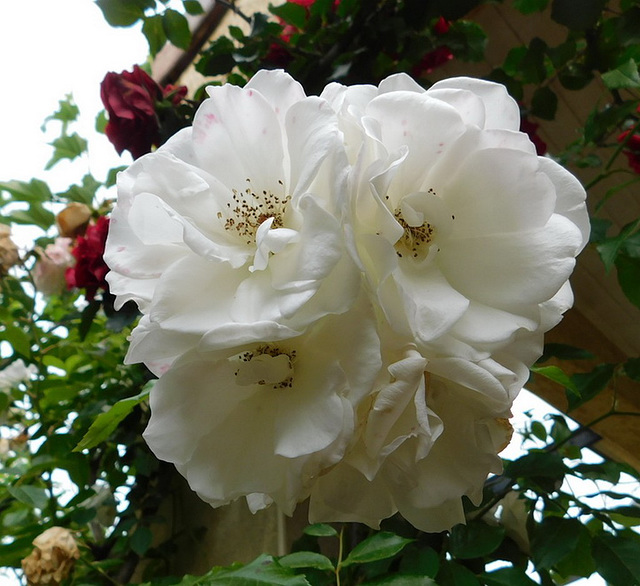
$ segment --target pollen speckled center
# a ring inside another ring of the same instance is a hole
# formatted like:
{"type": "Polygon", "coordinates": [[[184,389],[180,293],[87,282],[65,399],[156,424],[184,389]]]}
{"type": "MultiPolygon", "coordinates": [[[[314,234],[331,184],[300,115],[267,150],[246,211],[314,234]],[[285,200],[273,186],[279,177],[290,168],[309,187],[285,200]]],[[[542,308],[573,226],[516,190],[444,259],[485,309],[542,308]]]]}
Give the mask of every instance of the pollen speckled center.
{"type": "Polygon", "coordinates": [[[403,233],[399,240],[395,243],[395,247],[397,255],[402,258],[406,255],[415,258],[422,256],[428,251],[429,246],[433,239],[435,234],[435,229],[430,223],[426,222],[418,226],[410,226],[404,219],[400,210],[396,209],[393,216],[403,229],[403,233]]]}
{"type": "MultiPolygon", "coordinates": [[[[267,190],[257,190],[252,187],[249,177],[246,181],[248,185],[242,192],[233,188],[231,201],[227,202],[227,212],[218,212],[217,217],[224,221],[224,229],[229,232],[235,232],[245,243],[250,245],[255,243],[257,230],[262,223],[270,218],[273,218],[272,228],[284,228],[284,218],[291,196],[277,195],[267,190]]],[[[284,183],[280,179],[279,184],[284,188],[284,183]]]]}

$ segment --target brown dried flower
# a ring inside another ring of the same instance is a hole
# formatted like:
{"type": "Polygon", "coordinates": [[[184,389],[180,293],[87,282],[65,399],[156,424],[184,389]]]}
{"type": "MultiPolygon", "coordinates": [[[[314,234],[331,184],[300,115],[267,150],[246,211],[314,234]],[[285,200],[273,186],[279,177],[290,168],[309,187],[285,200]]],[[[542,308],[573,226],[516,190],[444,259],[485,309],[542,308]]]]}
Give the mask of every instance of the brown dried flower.
{"type": "Polygon", "coordinates": [[[83,235],[87,227],[91,217],[91,209],[85,204],[74,202],[65,207],[56,217],[56,222],[58,226],[59,232],[62,237],[75,238],[80,235],[83,235]]]}
{"type": "Polygon", "coordinates": [[[10,230],[9,226],[0,223],[0,276],[7,273],[10,268],[19,262],[20,258],[17,246],[13,242],[10,237],[10,230]]]}
{"type": "Polygon", "coordinates": [[[79,557],[80,553],[73,535],[68,529],[60,527],[51,527],[33,540],[34,549],[31,554],[22,560],[22,567],[29,586],[58,586],[72,571],[76,561],[79,557]]]}

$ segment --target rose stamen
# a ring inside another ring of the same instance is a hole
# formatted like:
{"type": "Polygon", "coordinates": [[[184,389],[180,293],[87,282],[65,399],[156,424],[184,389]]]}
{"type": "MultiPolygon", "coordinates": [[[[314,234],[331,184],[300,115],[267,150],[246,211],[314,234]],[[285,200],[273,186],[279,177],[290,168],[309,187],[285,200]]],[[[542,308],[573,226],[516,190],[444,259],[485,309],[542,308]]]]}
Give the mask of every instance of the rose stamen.
{"type": "MultiPolygon", "coordinates": [[[[248,187],[241,191],[232,188],[232,201],[227,203],[228,213],[227,217],[220,211],[217,215],[219,219],[224,219],[224,229],[231,232],[235,231],[248,245],[255,244],[256,233],[260,225],[269,218],[274,218],[272,228],[284,228],[284,218],[291,196],[279,196],[268,190],[255,190],[251,185],[251,180],[247,178],[248,187]]],[[[277,181],[280,185],[284,186],[283,181],[277,181]]]]}
{"type": "Polygon", "coordinates": [[[435,229],[430,223],[426,222],[418,226],[412,226],[407,223],[399,209],[396,209],[393,216],[403,229],[403,234],[395,244],[397,254],[401,259],[403,256],[403,252],[407,252],[414,258],[424,255],[428,250],[430,244],[433,240],[435,233],[435,229]]]}
{"type": "Polygon", "coordinates": [[[262,386],[269,386],[273,389],[291,388],[293,384],[293,364],[297,355],[296,350],[285,350],[273,344],[261,344],[252,351],[247,351],[237,355],[236,359],[243,364],[234,372],[239,385],[256,384],[262,386]],[[271,376],[283,375],[281,380],[268,380],[259,374],[264,372],[271,376]],[[270,362],[269,358],[265,359],[261,357],[269,357],[275,359],[286,357],[279,360],[277,365],[271,364],[265,368],[266,364],[270,362]],[[288,376],[281,374],[285,372],[288,376]]]}

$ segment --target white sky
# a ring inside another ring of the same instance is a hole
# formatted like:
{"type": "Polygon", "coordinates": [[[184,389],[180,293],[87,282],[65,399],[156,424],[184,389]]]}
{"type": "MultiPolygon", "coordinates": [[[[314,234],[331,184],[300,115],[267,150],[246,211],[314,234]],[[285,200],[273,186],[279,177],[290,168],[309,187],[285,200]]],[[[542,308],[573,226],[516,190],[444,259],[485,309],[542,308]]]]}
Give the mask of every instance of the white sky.
{"type": "Polygon", "coordinates": [[[103,179],[107,169],[131,161],[119,157],[108,141],[93,130],[96,113],[102,109],[99,94],[99,84],[108,71],[122,71],[146,60],[149,48],[140,30],[112,28],[105,22],[101,12],[92,0],[34,0],[24,1],[0,0],[0,68],[2,81],[0,85],[0,182],[12,179],[28,180],[34,177],[45,178],[52,183],[54,190],[59,191],[80,180],[89,167],[98,179],[103,179]],[[59,100],[71,92],[80,109],[82,124],[75,127],[79,134],[88,139],[92,133],[95,139],[90,141],[90,157],[77,166],[63,160],[49,174],[42,171],[53,151],[46,143],[59,135],[59,123],[52,123],[45,138],[40,129],[45,118],[57,109],[59,100]]]}

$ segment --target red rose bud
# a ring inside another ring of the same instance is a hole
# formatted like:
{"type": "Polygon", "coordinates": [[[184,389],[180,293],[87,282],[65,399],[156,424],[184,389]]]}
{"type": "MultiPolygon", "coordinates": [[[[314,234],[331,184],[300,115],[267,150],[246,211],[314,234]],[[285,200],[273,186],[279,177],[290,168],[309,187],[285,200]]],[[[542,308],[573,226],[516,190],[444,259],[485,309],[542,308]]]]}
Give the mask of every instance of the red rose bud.
{"type": "Polygon", "coordinates": [[[449,61],[454,58],[453,54],[449,48],[445,46],[441,46],[426,54],[416,66],[412,70],[412,75],[415,77],[420,77],[428,74],[449,61]]]}
{"type": "Polygon", "coordinates": [[[449,31],[450,27],[450,23],[444,17],[440,17],[434,26],[434,32],[438,35],[444,34],[449,31]]]}
{"type": "Polygon", "coordinates": [[[134,66],[133,72],[125,71],[119,74],[112,72],[107,73],[101,85],[101,98],[110,119],[105,130],[108,138],[120,155],[126,149],[136,158],[150,152],[153,146],[160,146],[160,131],[158,118],[156,112],[158,104],[167,98],[173,105],[177,105],[185,96],[187,89],[183,87],[168,86],[163,88],[138,66],[134,66]]]}
{"type": "Polygon", "coordinates": [[[640,134],[634,134],[629,138],[630,131],[628,130],[619,135],[617,139],[619,143],[626,142],[623,152],[627,156],[629,165],[633,170],[636,173],[640,174],[640,134]]]}
{"type": "Polygon", "coordinates": [[[78,237],[76,245],[71,252],[76,260],[75,265],[67,269],[65,275],[68,289],[79,288],[85,289],[85,295],[88,300],[93,300],[97,291],[108,288],[105,278],[109,268],[103,260],[104,250],[108,232],[109,219],[101,216],[95,224],[88,226],[85,235],[78,237]]]}

